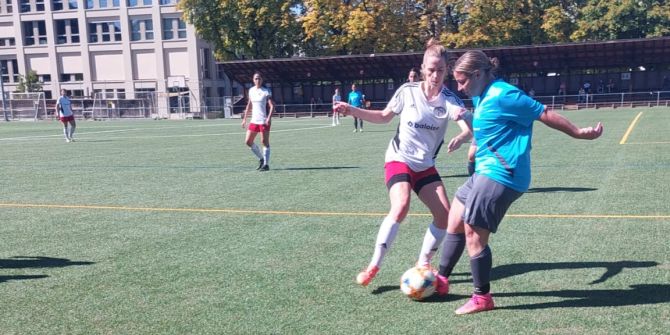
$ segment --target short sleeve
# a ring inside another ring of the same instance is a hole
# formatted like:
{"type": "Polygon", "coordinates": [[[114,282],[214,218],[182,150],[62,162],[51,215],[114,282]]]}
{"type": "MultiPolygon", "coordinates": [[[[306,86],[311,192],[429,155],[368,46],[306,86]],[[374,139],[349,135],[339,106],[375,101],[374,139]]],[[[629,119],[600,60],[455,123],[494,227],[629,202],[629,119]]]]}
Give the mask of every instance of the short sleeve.
{"type": "Polygon", "coordinates": [[[404,106],[403,96],[403,92],[405,88],[404,86],[401,86],[394,94],[393,96],[387,105],[386,109],[391,111],[395,114],[400,114],[404,106]]]}
{"type": "Polygon", "coordinates": [[[454,95],[449,95],[445,101],[445,106],[448,113],[450,119],[455,121],[463,119],[467,116],[468,112],[463,103],[461,99],[454,95]]]}
{"type": "Polygon", "coordinates": [[[501,117],[523,125],[528,126],[538,119],[545,110],[545,106],[527,95],[518,89],[513,90],[509,90],[499,97],[499,106],[501,107],[502,111],[501,117]]]}

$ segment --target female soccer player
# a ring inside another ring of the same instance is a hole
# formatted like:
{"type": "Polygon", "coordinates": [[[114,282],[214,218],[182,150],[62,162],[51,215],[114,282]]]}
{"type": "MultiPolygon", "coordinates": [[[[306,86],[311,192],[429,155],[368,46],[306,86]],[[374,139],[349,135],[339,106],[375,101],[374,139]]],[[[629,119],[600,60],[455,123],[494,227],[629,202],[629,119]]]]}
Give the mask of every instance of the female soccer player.
{"type": "Polygon", "coordinates": [[[64,89],[60,89],[61,96],[57,99],[56,108],[56,115],[58,115],[60,121],[63,125],[63,130],[65,141],[69,143],[74,141],[73,135],[76,128],[76,124],[73,112],[71,106],[71,102],[67,95],[67,91],[64,89]],[[70,125],[68,130],[68,124],[70,125]]]}
{"type": "Polygon", "coordinates": [[[259,159],[259,165],[257,170],[264,171],[268,171],[269,167],[270,149],[269,136],[271,124],[271,118],[275,108],[270,91],[266,88],[262,86],[262,76],[259,72],[255,72],[253,76],[254,85],[249,89],[248,96],[248,102],[242,120],[242,128],[245,128],[247,116],[250,110],[252,111],[251,120],[246,134],[245,143],[259,159]],[[264,147],[261,155],[261,151],[254,141],[258,133],[261,133],[261,140],[264,147]],[[268,104],[270,108],[267,114],[267,108],[268,104]]]}
{"type": "Polygon", "coordinates": [[[339,88],[335,88],[335,91],[333,96],[332,97],[333,109],[332,122],[332,126],[340,125],[340,121],[339,114],[335,109],[334,107],[336,102],[341,101],[342,101],[342,99],[339,88]]]}
{"type": "MultiPolygon", "coordinates": [[[[343,113],[375,123],[387,123],[398,114],[400,118],[396,135],[390,142],[386,152],[385,165],[385,179],[388,189],[391,206],[390,210],[379,229],[371,262],[365,270],[358,274],[356,280],[360,285],[367,286],[378,272],[384,257],[394,240],[400,224],[407,215],[410,205],[410,198],[412,189],[429,209],[434,220],[428,227],[419,256],[418,266],[430,266],[431,258],[445,235],[450,204],[440,177],[435,167],[435,158],[443,142],[449,119],[457,121],[462,131],[446,145],[449,152],[458,149],[462,143],[472,137],[467,123],[462,120],[465,109],[461,100],[443,85],[447,69],[447,52],[445,48],[431,40],[428,45],[423,58],[422,70],[424,81],[404,84],[396,92],[384,110],[368,110],[342,102],[336,103],[336,108],[343,113]]],[[[446,294],[442,286],[438,286],[438,293],[446,294]]]]}
{"type": "Polygon", "coordinates": [[[564,117],[531,98],[516,87],[496,78],[495,73],[498,66],[498,59],[489,59],[482,51],[468,51],[455,62],[453,73],[459,90],[472,98],[475,109],[472,124],[476,144],[475,173],[456,192],[449,216],[449,222],[438,273],[447,278],[467,245],[474,285],[474,294],[466,304],[456,310],[456,314],[468,314],[494,309],[494,303],[490,291],[490,274],[492,266],[492,254],[488,243],[490,234],[495,233],[509,206],[528,189],[530,182],[530,156],[533,121],[539,120],[548,126],[578,139],[595,139],[601,136],[603,129],[601,122],[594,127],[579,128],[564,117]]]}
{"type": "Polygon", "coordinates": [[[418,71],[414,68],[411,68],[408,74],[408,82],[418,82],[420,79],[420,75],[418,71]]]}

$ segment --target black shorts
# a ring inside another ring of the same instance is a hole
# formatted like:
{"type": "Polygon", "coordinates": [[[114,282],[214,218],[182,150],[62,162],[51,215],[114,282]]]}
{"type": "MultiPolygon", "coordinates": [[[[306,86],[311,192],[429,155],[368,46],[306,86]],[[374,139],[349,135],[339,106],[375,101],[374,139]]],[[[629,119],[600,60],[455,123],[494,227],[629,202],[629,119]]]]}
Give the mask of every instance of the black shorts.
{"type": "Polygon", "coordinates": [[[487,177],[479,175],[475,173],[456,192],[455,197],[464,204],[465,209],[462,217],[465,223],[478,227],[486,229],[493,233],[495,233],[506,212],[512,203],[524,194],[501,184],[487,177]]]}

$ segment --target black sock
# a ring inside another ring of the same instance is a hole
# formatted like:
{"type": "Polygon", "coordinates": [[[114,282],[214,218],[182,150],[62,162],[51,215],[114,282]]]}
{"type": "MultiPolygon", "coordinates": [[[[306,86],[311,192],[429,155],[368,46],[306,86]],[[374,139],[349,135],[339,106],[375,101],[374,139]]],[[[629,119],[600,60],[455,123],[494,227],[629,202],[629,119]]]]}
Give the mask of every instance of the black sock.
{"type": "Polygon", "coordinates": [[[479,294],[482,295],[490,292],[490,278],[492,266],[492,255],[491,250],[488,245],[476,256],[470,258],[471,269],[475,290],[475,294],[479,294]]]}
{"type": "Polygon", "coordinates": [[[443,247],[440,265],[439,268],[439,274],[446,277],[450,276],[455,266],[459,260],[464,250],[466,242],[465,235],[464,233],[460,234],[455,234],[447,233],[447,234],[443,243],[443,247]]]}

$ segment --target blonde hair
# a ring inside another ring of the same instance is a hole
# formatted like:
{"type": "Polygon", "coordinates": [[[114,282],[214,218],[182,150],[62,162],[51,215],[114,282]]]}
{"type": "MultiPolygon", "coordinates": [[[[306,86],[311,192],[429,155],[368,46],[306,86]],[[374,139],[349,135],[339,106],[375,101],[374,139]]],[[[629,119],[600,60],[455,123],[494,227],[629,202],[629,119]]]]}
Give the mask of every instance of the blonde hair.
{"type": "Polygon", "coordinates": [[[439,41],[434,38],[430,38],[426,44],[426,49],[424,53],[424,62],[426,58],[431,56],[443,58],[447,63],[448,59],[448,55],[447,50],[444,46],[439,43],[439,41]]]}
{"type": "Polygon", "coordinates": [[[453,72],[460,72],[468,74],[472,74],[475,70],[480,70],[486,73],[495,74],[499,67],[499,61],[497,57],[490,58],[483,52],[479,50],[471,50],[466,52],[455,61],[453,69],[453,72]]]}

